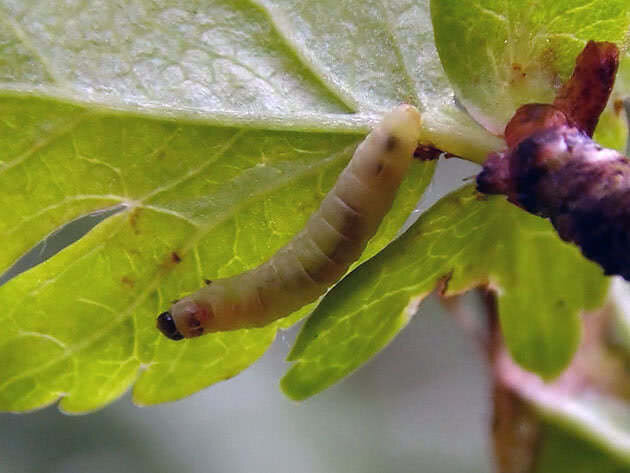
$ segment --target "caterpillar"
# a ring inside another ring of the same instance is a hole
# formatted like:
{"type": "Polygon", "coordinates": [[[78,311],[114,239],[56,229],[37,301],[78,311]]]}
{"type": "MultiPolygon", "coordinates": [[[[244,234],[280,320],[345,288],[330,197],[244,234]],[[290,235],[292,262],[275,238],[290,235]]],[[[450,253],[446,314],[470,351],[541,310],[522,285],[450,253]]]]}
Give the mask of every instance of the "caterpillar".
{"type": "Polygon", "coordinates": [[[196,337],[207,333],[265,326],[276,319],[286,316],[319,297],[346,272],[349,266],[358,259],[370,239],[391,207],[398,188],[410,164],[419,139],[421,120],[419,112],[414,106],[404,104],[390,111],[357,148],[351,160],[341,173],[332,189],[324,198],[319,209],[310,217],[304,229],[270,259],[256,268],[234,276],[212,281],[204,287],[175,303],[157,318],[157,327],[167,337],[173,340],[196,337]]]}

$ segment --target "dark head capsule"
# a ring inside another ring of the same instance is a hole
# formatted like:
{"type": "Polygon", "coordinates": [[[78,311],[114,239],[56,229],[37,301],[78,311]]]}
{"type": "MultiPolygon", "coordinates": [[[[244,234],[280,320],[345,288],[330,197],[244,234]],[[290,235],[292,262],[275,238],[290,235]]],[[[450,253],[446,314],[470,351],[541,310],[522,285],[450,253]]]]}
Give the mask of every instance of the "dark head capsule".
{"type": "Polygon", "coordinates": [[[157,328],[168,338],[174,340],[180,340],[184,338],[182,334],[177,330],[174,320],[170,312],[166,311],[159,315],[157,319],[157,328]]]}

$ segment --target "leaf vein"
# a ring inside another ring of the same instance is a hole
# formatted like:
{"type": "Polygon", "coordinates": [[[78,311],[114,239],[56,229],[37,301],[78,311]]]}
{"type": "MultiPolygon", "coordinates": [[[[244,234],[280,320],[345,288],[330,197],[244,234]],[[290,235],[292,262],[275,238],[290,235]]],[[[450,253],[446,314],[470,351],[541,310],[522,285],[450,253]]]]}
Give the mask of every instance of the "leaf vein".
{"type": "Polygon", "coordinates": [[[299,59],[304,66],[308,70],[334,95],[353,112],[361,109],[361,103],[355,96],[351,89],[347,87],[344,83],[336,79],[325,66],[321,64],[310,50],[300,43],[289,19],[265,0],[250,0],[251,3],[261,9],[266,15],[279,36],[283,38],[287,46],[299,59]]]}

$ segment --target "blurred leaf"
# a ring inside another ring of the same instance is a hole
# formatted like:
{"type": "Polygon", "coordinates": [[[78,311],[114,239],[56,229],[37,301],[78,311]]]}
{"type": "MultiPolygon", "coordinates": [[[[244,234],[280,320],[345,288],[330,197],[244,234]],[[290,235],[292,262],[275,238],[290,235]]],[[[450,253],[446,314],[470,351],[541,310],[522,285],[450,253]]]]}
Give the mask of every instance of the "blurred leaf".
{"type": "Polygon", "coordinates": [[[579,310],[601,305],[607,284],[600,268],[582,257],[577,248],[561,241],[548,221],[525,213],[500,197],[483,198],[469,186],[445,197],[428,211],[403,235],[374,258],[360,266],[329,292],[304,326],[289,357],[294,363],[282,381],[282,387],[290,398],[303,399],[316,393],[344,377],[381,350],[406,324],[416,311],[419,302],[434,289],[440,279],[450,276],[445,295],[457,294],[478,285],[488,284],[498,291],[502,330],[513,357],[523,366],[549,377],[557,375],[570,361],[580,338],[579,310]]]}
{"type": "MultiPolygon", "coordinates": [[[[626,333],[622,330],[626,318],[619,304],[627,300],[628,290],[619,284],[620,278],[615,278],[611,294],[617,310],[613,310],[613,305],[609,304],[598,310],[587,314],[582,318],[583,336],[579,347],[569,366],[554,382],[546,382],[534,374],[523,370],[514,363],[503,348],[497,349],[492,370],[495,375],[495,382],[510,390],[533,407],[545,422],[552,423],[580,439],[572,439],[569,443],[579,444],[587,441],[590,445],[589,450],[602,450],[609,457],[615,457],[614,463],[620,462],[630,465],[630,407],[627,402],[630,397],[630,378],[627,367],[628,358],[626,333]]],[[[557,447],[552,445],[547,455],[558,460],[561,455],[557,447]]],[[[555,472],[550,466],[544,471],[555,472]]],[[[589,471],[608,471],[595,468],[589,471]]],[[[595,458],[605,456],[599,453],[595,458]]]]}
{"type": "Polygon", "coordinates": [[[615,314],[614,319],[614,326],[612,332],[612,342],[626,354],[626,356],[630,355],[630,284],[621,277],[614,277],[611,285],[610,298],[613,305],[615,314]]]}
{"type": "Polygon", "coordinates": [[[464,106],[478,122],[497,135],[501,135],[507,122],[520,105],[533,102],[551,103],[557,90],[571,74],[576,57],[588,40],[610,41],[622,44],[630,26],[630,3],[625,0],[558,0],[551,2],[480,0],[448,1],[432,0],[431,8],[437,47],[446,72],[464,106]]]}
{"type": "Polygon", "coordinates": [[[624,465],[604,452],[598,449],[591,444],[570,434],[562,429],[547,423],[543,430],[536,466],[534,473],[630,473],[630,468],[624,465]]]}
{"type": "Polygon", "coordinates": [[[616,80],[615,89],[617,89],[622,98],[627,99],[630,95],[630,49],[628,49],[625,54],[621,56],[621,59],[619,67],[618,75],[616,80]]]}

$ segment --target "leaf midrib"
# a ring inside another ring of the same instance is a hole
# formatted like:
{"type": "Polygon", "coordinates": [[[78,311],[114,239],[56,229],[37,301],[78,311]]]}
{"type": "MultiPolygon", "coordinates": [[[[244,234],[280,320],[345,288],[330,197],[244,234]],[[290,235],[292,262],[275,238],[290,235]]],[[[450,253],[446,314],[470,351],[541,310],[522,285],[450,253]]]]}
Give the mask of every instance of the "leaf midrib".
{"type": "Polygon", "coordinates": [[[233,110],[216,109],[207,107],[191,107],[140,100],[129,99],[121,100],[113,95],[98,93],[90,93],[89,97],[54,86],[40,86],[22,83],[0,83],[0,97],[50,100],[87,109],[92,113],[99,113],[105,115],[119,115],[136,117],[144,119],[176,122],[180,125],[205,125],[219,127],[236,127],[261,130],[278,131],[297,131],[319,133],[337,132],[347,134],[363,134],[369,131],[380,119],[383,114],[378,111],[363,111],[355,113],[298,112],[292,111],[286,113],[277,111],[248,112],[233,110]]]}

